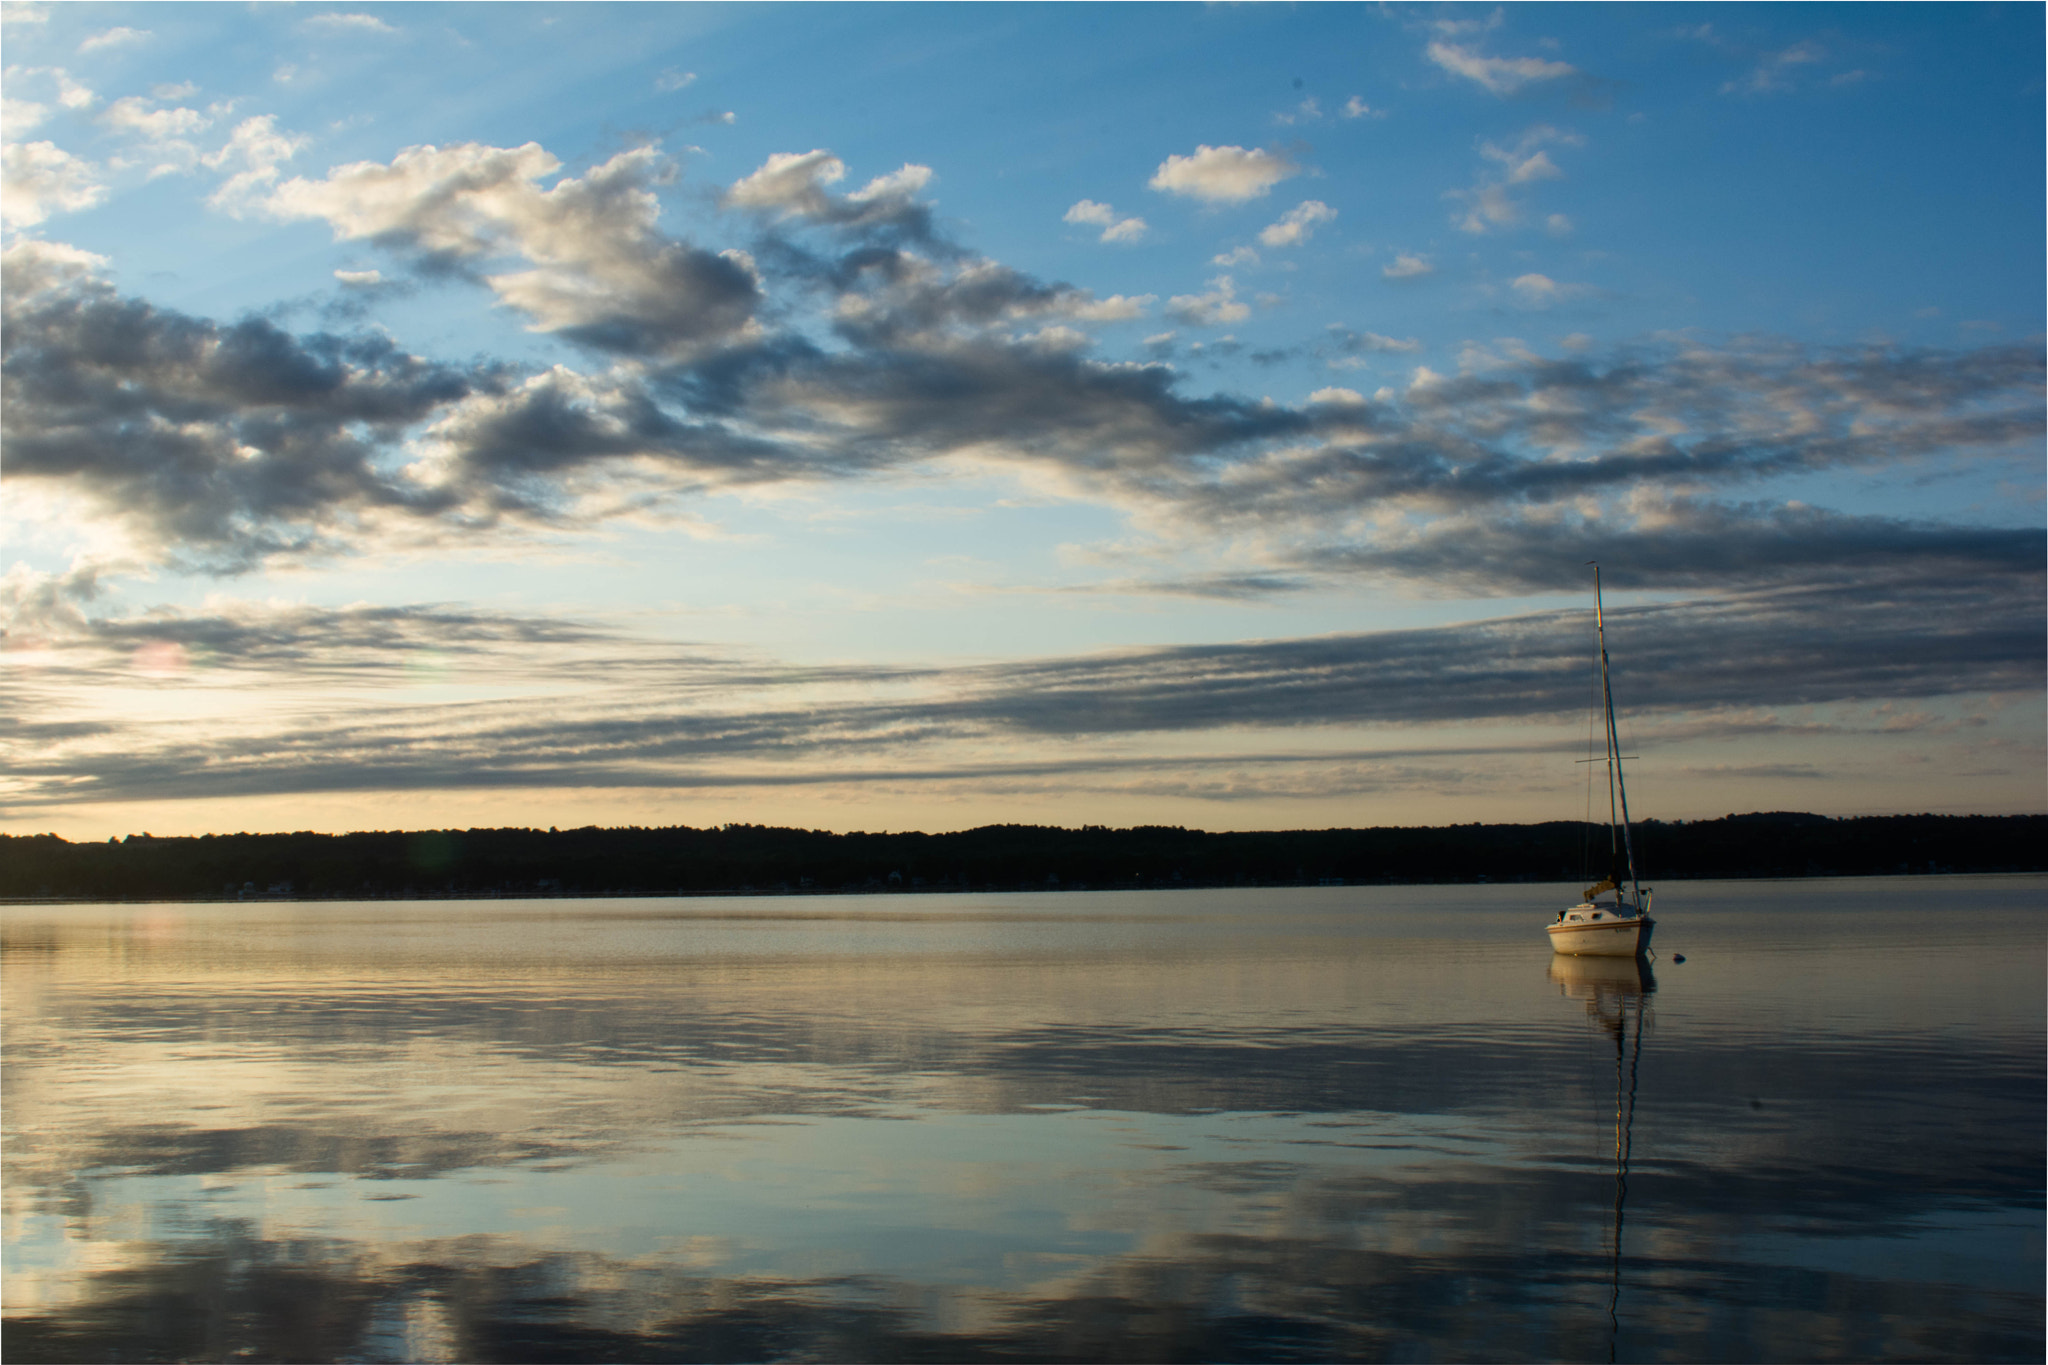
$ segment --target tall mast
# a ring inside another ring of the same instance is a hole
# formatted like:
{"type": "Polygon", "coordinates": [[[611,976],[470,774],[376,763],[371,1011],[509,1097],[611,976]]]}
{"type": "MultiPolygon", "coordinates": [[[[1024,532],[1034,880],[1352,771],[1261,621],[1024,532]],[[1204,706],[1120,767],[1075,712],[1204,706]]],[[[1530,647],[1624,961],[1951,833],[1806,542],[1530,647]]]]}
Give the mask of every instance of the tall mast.
{"type": "Polygon", "coordinates": [[[1602,601],[1599,566],[1595,562],[1596,608],[1596,630],[1599,646],[1601,683],[1605,715],[1608,765],[1610,781],[1610,847],[1617,826],[1636,905],[1640,906],[1642,898],[1633,855],[1625,788],[1611,691],[1609,663],[1604,634],[1604,606],[1602,601]]]}

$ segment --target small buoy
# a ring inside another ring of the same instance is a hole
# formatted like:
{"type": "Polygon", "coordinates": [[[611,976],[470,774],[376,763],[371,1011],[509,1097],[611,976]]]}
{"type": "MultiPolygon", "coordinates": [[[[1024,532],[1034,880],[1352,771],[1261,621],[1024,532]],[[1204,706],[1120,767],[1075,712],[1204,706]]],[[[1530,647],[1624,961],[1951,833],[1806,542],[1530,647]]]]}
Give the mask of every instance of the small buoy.
{"type": "Polygon", "coordinates": [[[1683,954],[1674,954],[1672,960],[1674,964],[1683,964],[1686,960],[1683,954]]]}

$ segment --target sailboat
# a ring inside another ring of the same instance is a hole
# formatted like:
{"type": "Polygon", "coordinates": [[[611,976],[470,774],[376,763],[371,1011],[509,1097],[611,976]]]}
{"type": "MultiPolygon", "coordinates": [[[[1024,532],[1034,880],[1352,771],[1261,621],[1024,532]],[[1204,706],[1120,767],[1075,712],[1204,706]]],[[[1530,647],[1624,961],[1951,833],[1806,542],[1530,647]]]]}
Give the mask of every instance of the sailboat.
{"type": "Polygon", "coordinates": [[[1649,914],[1651,895],[1640,886],[1633,851],[1621,755],[1619,748],[1605,635],[1599,569],[1595,563],[1596,626],[1610,802],[1608,875],[1584,891],[1585,901],[1559,913],[1547,929],[1554,952],[1576,956],[1631,957],[1647,952],[1655,925],[1649,914]],[[1605,893],[1613,894],[1610,900],[1599,899],[1605,893]]]}

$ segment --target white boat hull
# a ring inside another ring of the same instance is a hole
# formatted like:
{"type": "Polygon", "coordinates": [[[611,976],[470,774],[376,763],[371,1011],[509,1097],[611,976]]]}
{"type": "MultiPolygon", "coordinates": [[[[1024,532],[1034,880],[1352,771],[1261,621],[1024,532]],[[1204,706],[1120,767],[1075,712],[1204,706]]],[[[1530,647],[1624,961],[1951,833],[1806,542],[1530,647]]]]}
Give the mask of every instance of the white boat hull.
{"type": "Polygon", "coordinates": [[[1589,918],[1563,921],[1546,926],[1554,952],[1576,956],[1617,957],[1632,958],[1648,950],[1655,923],[1647,914],[1629,917],[1604,914],[1598,919],[1589,918]]]}

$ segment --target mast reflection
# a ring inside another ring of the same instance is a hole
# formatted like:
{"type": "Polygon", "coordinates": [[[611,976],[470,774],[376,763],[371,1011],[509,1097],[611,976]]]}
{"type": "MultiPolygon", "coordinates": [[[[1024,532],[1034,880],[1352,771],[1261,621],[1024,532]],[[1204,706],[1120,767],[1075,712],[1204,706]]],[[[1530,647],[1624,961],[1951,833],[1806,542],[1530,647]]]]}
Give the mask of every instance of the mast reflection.
{"type": "Polygon", "coordinates": [[[1617,1360],[1622,1256],[1628,1172],[1632,1155],[1632,1135],[1646,1004],[1658,987],[1647,957],[1631,959],[1553,956],[1548,975],[1566,997],[1583,1002],[1587,1016],[1613,1039],[1615,1063],[1614,1162],[1615,1179],[1612,1226],[1609,1317],[1610,1329],[1609,1361],[1617,1360]]]}

